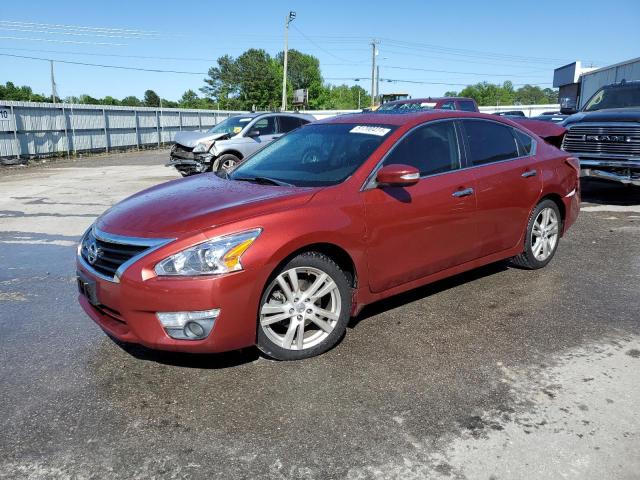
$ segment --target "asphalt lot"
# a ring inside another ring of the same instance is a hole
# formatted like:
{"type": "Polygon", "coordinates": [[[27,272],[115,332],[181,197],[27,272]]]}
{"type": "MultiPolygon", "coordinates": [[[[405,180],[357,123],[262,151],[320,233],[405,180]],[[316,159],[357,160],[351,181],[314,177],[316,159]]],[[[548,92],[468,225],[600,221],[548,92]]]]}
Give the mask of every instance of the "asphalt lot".
{"type": "Polygon", "coordinates": [[[640,199],[640,191],[595,182],[585,185],[585,202],[579,221],[562,241],[556,257],[546,269],[529,273],[502,263],[464,274],[368,307],[352,323],[342,344],[323,356],[300,362],[280,363],[261,358],[254,349],[220,355],[195,356],[160,353],[114,344],[81,310],[76,301],[74,245],[82,231],[102,212],[116,201],[140,189],[178,176],[174,170],[162,166],[168,152],[148,151],[49,163],[35,168],[0,170],[0,400],[0,479],[98,478],[413,479],[423,478],[450,479],[631,479],[640,477],[640,199]]]}

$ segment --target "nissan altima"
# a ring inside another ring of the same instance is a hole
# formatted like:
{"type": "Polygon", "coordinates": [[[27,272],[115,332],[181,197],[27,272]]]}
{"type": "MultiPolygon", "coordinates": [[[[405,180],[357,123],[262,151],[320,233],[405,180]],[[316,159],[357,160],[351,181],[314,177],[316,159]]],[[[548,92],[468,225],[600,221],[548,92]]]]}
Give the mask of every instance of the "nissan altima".
{"type": "Polygon", "coordinates": [[[578,216],[580,196],[578,161],[549,143],[528,128],[501,117],[476,113],[435,110],[408,114],[359,114],[339,116],[304,126],[285,135],[241,162],[229,173],[199,175],[158,185],[120,202],[101,215],[80,240],[77,257],[79,301],[88,315],[106,332],[117,339],[157,349],[188,352],[220,352],[255,345],[269,357],[288,361],[321,354],[336,345],[345,333],[348,321],[368,303],[505,258],[524,269],[541,269],[553,259],[562,237],[578,216]]]}

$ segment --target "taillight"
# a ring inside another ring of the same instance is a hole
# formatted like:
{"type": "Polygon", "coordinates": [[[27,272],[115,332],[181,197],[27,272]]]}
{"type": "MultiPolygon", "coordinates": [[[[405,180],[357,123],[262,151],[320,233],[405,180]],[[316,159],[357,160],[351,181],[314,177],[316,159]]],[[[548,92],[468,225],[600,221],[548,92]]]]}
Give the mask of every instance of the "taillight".
{"type": "Polygon", "coordinates": [[[578,175],[579,177],[580,173],[580,163],[578,158],[574,157],[568,157],[565,159],[565,163],[574,169],[578,175]]]}

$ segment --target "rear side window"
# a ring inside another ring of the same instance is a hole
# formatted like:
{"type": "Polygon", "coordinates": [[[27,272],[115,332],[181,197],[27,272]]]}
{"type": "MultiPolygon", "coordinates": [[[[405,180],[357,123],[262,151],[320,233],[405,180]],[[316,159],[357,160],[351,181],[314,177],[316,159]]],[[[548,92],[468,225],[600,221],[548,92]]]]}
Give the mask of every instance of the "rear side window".
{"type": "Polygon", "coordinates": [[[514,132],[517,139],[520,150],[520,156],[528,156],[534,154],[534,142],[532,138],[528,135],[521,131],[514,128],[514,132]]]}
{"type": "Polygon", "coordinates": [[[476,106],[475,106],[474,102],[466,100],[462,100],[464,101],[458,101],[459,107],[460,110],[465,111],[476,112],[477,110],[476,106]]]}
{"type": "Polygon", "coordinates": [[[439,109],[446,110],[455,110],[455,102],[451,101],[447,101],[447,102],[442,103],[439,109]]]}
{"type": "Polygon", "coordinates": [[[403,164],[413,166],[420,171],[421,176],[431,175],[455,170],[460,168],[460,155],[454,123],[450,121],[429,124],[419,127],[407,135],[391,152],[384,161],[384,165],[397,164],[403,164]]]}
{"type": "Polygon", "coordinates": [[[513,129],[507,126],[498,123],[481,120],[463,120],[464,128],[471,158],[473,165],[481,165],[503,160],[519,157],[518,147],[513,133],[513,129]]]}
{"type": "Polygon", "coordinates": [[[280,133],[286,133],[295,129],[299,127],[302,123],[299,118],[287,116],[279,116],[280,133]]]}

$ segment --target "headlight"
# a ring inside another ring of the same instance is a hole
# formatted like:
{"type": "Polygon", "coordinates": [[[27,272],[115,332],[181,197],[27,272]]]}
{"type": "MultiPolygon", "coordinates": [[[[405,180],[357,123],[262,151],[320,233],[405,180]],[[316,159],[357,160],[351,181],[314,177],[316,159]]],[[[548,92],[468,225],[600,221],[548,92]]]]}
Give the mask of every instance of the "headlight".
{"type": "Polygon", "coordinates": [[[186,249],[163,260],[156,265],[155,271],[158,276],[191,276],[220,274],[242,270],[241,258],[244,253],[261,233],[261,228],[216,238],[186,249]]]}
{"type": "Polygon", "coordinates": [[[210,148],[213,142],[214,141],[210,141],[208,142],[200,143],[196,144],[196,145],[193,150],[193,153],[202,153],[207,152],[210,148]]]}

